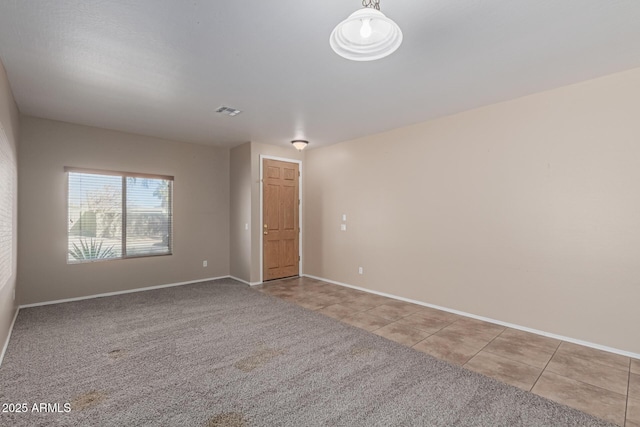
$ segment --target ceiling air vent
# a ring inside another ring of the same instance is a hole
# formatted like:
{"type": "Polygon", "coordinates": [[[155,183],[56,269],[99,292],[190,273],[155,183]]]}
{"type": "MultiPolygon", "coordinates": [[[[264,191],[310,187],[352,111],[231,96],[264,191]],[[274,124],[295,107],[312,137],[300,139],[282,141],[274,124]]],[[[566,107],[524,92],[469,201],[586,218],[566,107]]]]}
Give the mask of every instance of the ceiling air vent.
{"type": "Polygon", "coordinates": [[[215,112],[223,115],[227,115],[232,117],[237,115],[243,112],[239,110],[234,108],[225,106],[220,106],[215,112]]]}

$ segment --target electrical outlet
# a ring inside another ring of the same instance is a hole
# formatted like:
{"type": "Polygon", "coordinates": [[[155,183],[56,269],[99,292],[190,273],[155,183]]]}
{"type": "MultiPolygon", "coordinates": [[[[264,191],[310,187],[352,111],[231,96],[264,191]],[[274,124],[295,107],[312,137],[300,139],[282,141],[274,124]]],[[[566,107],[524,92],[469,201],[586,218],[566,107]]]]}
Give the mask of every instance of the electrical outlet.
{"type": "Polygon", "coordinates": [[[347,227],[346,224],[341,224],[340,226],[340,230],[342,231],[346,231],[347,227]]]}
{"type": "Polygon", "coordinates": [[[207,267],[208,265],[208,261],[206,260],[204,260],[202,264],[204,266],[202,267],[207,267]]]}
{"type": "Polygon", "coordinates": [[[358,274],[363,275],[363,267],[359,267],[358,270],[358,274]]]}

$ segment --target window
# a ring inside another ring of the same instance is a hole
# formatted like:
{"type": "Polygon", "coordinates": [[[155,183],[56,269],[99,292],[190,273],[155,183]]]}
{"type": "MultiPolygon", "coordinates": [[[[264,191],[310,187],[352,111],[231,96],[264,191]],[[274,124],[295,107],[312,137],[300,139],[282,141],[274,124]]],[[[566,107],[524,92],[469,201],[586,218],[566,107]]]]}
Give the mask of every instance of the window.
{"type": "Polygon", "coordinates": [[[15,178],[16,172],[13,151],[10,145],[2,127],[0,125],[0,289],[2,289],[9,280],[12,275],[13,267],[13,245],[14,237],[13,233],[14,213],[15,183],[15,178]]]}
{"type": "Polygon", "coordinates": [[[66,168],[68,175],[68,263],[162,255],[170,255],[172,250],[172,191],[173,177],[114,172],[94,171],[71,168],[66,168]]]}

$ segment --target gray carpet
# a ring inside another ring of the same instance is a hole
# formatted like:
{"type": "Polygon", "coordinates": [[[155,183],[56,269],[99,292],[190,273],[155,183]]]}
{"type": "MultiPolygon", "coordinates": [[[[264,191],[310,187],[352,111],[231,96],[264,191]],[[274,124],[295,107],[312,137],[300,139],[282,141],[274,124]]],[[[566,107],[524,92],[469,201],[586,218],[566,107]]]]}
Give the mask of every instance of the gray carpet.
{"type": "Polygon", "coordinates": [[[272,426],[276,425],[297,426],[410,426],[604,426],[609,424],[580,412],[444,362],[369,333],[251,289],[230,279],[198,284],[21,310],[0,373],[0,403],[28,403],[28,413],[0,413],[0,425],[31,426],[272,426]],[[71,404],[70,413],[31,413],[33,403],[71,404]]]}

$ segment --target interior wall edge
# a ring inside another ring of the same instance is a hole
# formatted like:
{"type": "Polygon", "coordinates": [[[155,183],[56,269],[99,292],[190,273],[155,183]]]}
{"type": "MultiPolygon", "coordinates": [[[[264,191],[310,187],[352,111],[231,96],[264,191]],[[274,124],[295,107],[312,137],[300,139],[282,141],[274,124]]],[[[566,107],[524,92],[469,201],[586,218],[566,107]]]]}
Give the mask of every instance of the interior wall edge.
{"type": "MultiPolygon", "coordinates": [[[[261,165],[261,156],[278,157],[286,161],[299,161],[304,165],[305,152],[298,151],[291,147],[284,147],[253,141],[250,144],[250,158],[251,200],[250,204],[251,216],[251,221],[249,226],[251,231],[250,276],[249,282],[255,284],[260,284],[262,281],[262,273],[261,269],[262,263],[261,255],[262,227],[261,221],[262,217],[262,209],[260,197],[261,193],[261,179],[260,175],[261,165]]],[[[304,227],[302,227],[300,239],[300,243],[304,242],[305,234],[304,227]]],[[[301,167],[300,171],[302,176],[301,181],[304,185],[305,170],[301,167]]],[[[301,225],[303,216],[303,208],[300,212],[301,225]]],[[[301,186],[303,194],[304,198],[304,188],[301,186]]],[[[302,248],[302,253],[304,256],[304,251],[302,248]]]]}
{"type": "Polygon", "coordinates": [[[11,271],[5,282],[0,284],[0,342],[5,342],[0,359],[0,364],[10,337],[14,318],[17,311],[19,298],[17,294],[18,262],[18,207],[19,199],[17,194],[18,178],[18,158],[21,135],[21,117],[4,65],[0,58],[0,127],[4,132],[8,146],[13,158],[10,160],[14,165],[13,177],[14,181],[11,189],[13,206],[11,227],[12,233],[11,245],[12,261],[11,271]]]}
{"type": "Polygon", "coordinates": [[[249,226],[251,222],[251,143],[248,142],[232,148],[229,152],[229,178],[230,192],[229,207],[230,211],[229,220],[230,224],[229,257],[229,274],[238,280],[249,283],[251,267],[251,242],[252,238],[249,226]]]}
{"type": "Polygon", "coordinates": [[[233,275],[227,276],[232,279],[240,282],[247,285],[251,286],[251,284],[250,282],[240,278],[233,275]]]}
{"type": "Polygon", "coordinates": [[[161,139],[87,126],[22,116],[18,162],[19,219],[18,224],[18,296],[21,304],[25,304],[113,292],[157,285],[229,275],[229,149],[161,139]],[[67,228],[68,218],[67,177],[64,171],[65,165],[100,170],[120,170],[174,177],[172,200],[172,254],[167,256],[131,258],[87,263],[68,263],[67,228]],[[32,261],[35,253],[38,257],[37,264],[32,261]]]}
{"type": "Polygon", "coordinates": [[[77,301],[120,295],[125,294],[141,292],[153,290],[186,285],[205,282],[233,277],[226,275],[225,276],[221,276],[202,279],[198,279],[189,281],[173,283],[158,285],[140,288],[117,291],[83,296],[56,300],[47,301],[25,304],[18,307],[20,309],[35,307],[58,304],[77,301]]]}
{"type": "Polygon", "coordinates": [[[540,330],[478,315],[429,303],[369,289],[329,279],[308,274],[303,274],[303,276],[313,279],[373,294],[390,298],[397,300],[427,307],[494,324],[530,333],[592,348],[636,359],[640,359],[640,354],[595,343],[540,330]]]}
{"type": "Polygon", "coordinates": [[[16,320],[20,309],[19,305],[18,307],[15,307],[15,311],[12,322],[11,323],[9,327],[8,331],[4,344],[0,353],[0,366],[1,368],[2,364],[6,351],[8,347],[15,323],[16,320]]]}
{"type": "Polygon", "coordinates": [[[640,354],[640,342],[632,326],[639,324],[637,266],[640,255],[640,224],[636,218],[640,207],[640,194],[637,190],[640,123],[634,113],[640,110],[640,67],[529,96],[309,151],[306,158],[305,269],[307,273],[435,304],[585,340],[640,354]]]}

